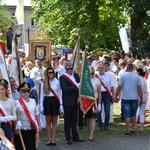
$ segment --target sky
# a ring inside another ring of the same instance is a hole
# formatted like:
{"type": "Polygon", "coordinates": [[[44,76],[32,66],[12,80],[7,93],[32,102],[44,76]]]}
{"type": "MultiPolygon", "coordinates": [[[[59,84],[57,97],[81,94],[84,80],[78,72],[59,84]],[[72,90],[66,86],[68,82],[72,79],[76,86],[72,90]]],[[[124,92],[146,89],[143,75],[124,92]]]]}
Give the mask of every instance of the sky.
{"type": "MultiPolygon", "coordinates": [[[[11,6],[16,6],[17,5],[17,1],[19,0],[2,0],[4,4],[11,6]]],[[[31,5],[30,1],[32,0],[24,0],[24,6],[31,6],[31,5]]]]}

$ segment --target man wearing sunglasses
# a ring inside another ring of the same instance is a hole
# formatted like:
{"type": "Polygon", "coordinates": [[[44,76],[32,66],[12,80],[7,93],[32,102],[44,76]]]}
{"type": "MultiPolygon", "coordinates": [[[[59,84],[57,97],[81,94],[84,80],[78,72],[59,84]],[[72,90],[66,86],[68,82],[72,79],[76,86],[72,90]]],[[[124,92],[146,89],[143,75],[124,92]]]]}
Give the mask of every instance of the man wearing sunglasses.
{"type": "Polygon", "coordinates": [[[78,74],[74,73],[73,70],[73,66],[71,62],[69,61],[68,60],[65,64],[65,66],[66,72],[62,75],[60,77],[60,83],[62,90],[62,95],[64,111],[64,124],[65,134],[67,142],[67,144],[72,144],[72,141],[77,142],[83,142],[84,140],[79,137],[77,130],[77,110],[78,106],[77,104],[79,93],[79,84],[80,86],[79,80],[80,82],[78,74]],[[72,136],[71,133],[71,129],[72,131],[72,136]]]}

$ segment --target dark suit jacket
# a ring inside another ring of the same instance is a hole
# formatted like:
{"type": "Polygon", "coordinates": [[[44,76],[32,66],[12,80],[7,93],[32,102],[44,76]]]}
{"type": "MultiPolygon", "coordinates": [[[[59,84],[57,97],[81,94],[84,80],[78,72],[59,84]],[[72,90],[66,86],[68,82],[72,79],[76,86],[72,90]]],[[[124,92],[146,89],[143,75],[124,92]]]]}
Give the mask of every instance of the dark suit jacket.
{"type": "MultiPolygon", "coordinates": [[[[69,80],[66,80],[68,79],[62,76],[60,76],[60,83],[62,90],[62,96],[63,102],[63,106],[75,106],[77,105],[77,101],[79,96],[79,91],[77,87],[78,86],[73,85],[69,80]]],[[[77,83],[79,83],[80,80],[78,74],[74,73],[74,76],[77,83]]]]}

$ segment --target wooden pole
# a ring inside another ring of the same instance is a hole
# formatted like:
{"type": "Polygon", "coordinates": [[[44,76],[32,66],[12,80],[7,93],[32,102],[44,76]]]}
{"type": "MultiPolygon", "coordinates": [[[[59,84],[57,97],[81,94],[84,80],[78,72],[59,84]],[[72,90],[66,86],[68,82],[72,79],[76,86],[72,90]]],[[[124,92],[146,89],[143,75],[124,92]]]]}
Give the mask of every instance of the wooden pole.
{"type": "MultiPolygon", "coordinates": [[[[80,78],[80,37],[78,34],[77,44],[78,43],[77,47],[78,45],[77,50],[77,65],[76,63],[77,69],[77,73],[79,76],[80,78]]],[[[80,112],[79,113],[80,109],[79,111],[80,107],[80,101],[78,101],[78,105],[76,106],[78,106],[77,111],[77,127],[79,124],[79,120],[80,116],[79,118],[80,112]]]]}
{"type": "Polygon", "coordinates": [[[20,139],[23,149],[24,150],[26,150],[25,145],[23,140],[22,135],[20,130],[18,130],[20,139]]]}
{"type": "Polygon", "coordinates": [[[77,55],[78,53],[77,60],[77,65],[76,63],[77,67],[77,72],[80,77],[80,73],[79,75],[80,71],[80,36],[78,36],[78,44],[77,55]]]}
{"type": "Polygon", "coordinates": [[[35,138],[36,145],[36,149],[38,149],[39,139],[39,133],[36,133],[35,138]]]}

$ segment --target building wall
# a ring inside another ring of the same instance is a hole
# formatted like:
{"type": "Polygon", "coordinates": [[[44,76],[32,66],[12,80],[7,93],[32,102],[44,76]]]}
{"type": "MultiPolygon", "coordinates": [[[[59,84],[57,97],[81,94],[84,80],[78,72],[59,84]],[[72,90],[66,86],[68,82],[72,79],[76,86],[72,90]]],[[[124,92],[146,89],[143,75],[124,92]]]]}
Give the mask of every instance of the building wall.
{"type": "MultiPolygon", "coordinates": [[[[22,33],[22,35],[19,39],[18,37],[18,45],[20,48],[22,44],[23,46],[23,43],[28,43],[28,42],[32,37],[35,32],[36,31],[40,28],[39,27],[32,25],[31,22],[32,22],[30,18],[29,17],[32,11],[31,6],[24,6],[24,25],[20,26],[22,25],[17,25],[17,22],[16,25],[16,32],[18,33],[22,33]]],[[[8,9],[11,15],[14,15],[16,10],[16,6],[7,6],[8,9]]]]}

